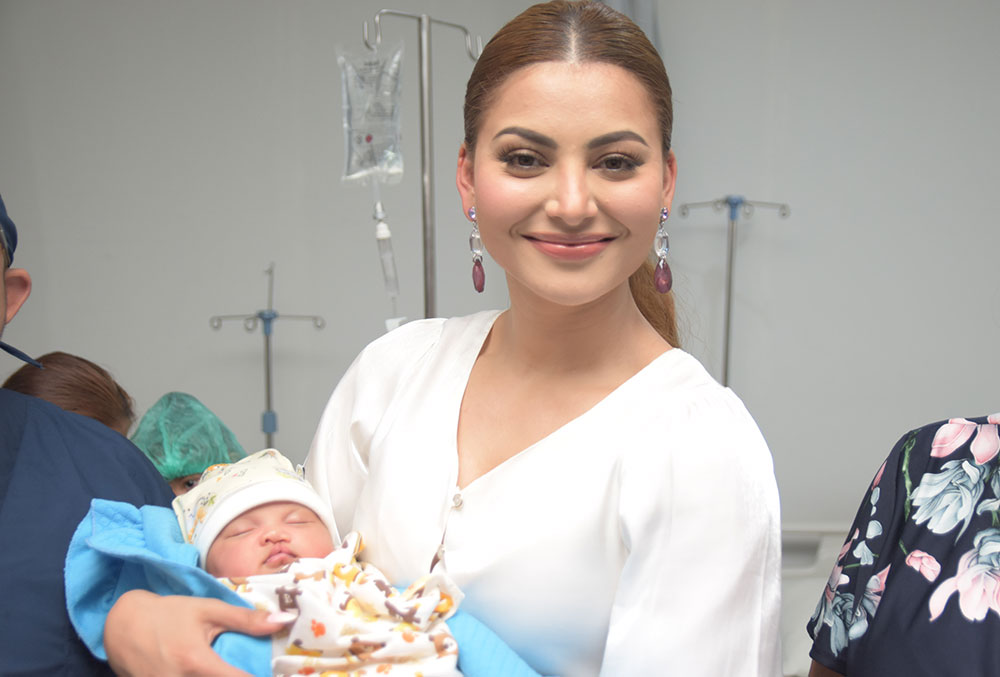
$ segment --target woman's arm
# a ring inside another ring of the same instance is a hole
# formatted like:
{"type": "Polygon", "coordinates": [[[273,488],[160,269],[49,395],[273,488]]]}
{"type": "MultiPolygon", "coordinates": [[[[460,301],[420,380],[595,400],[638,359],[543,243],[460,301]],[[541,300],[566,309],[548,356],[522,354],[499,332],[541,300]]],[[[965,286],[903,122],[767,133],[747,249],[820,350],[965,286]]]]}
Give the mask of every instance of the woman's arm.
{"type": "Polygon", "coordinates": [[[813,660],[811,664],[810,672],[808,677],[845,677],[839,673],[825,667],[813,660]]]}
{"type": "Polygon", "coordinates": [[[116,674],[128,677],[172,677],[187,676],[248,677],[247,673],[230,666],[212,650],[211,644],[221,632],[234,631],[252,635],[266,635],[281,630],[283,623],[270,621],[267,612],[234,606],[218,600],[179,596],[160,596],[147,591],[135,590],[123,594],[111,609],[106,621],[104,641],[110,664],[116,674]]]}
{"type": "Polygon", "coordinates": [[[617,588],[601,675],[638,674],[700,674],[733,677],[776,677],[782,673],[778,633],[780,606],[780,535],[778,497],[769,452],[755,425],[735,397],[721,393],[693,401],[685,411],[672,413],[655,427],[656,433],[629,438],[630,452],[622,468],[619,505],[621,532],[628,554],[617,588]]]}

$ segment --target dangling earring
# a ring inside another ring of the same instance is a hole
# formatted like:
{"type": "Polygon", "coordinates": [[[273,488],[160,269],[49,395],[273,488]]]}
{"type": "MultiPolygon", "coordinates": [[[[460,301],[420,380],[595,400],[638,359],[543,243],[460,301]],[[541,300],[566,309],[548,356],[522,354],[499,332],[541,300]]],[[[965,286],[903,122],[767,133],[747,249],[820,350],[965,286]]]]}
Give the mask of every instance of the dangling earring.
{"type": "Polygon", "coordinates": [[[472,276],[474,288],[479,293],[483,293],[485,286],[485,272],[482,264],[483,254],[482,243],[476,218],[476,208],[473,206],[468,209],[468,217],[472,221],[473,227],[469,239],[469,243],[473,261],[472,276]]]}
{"type": "Polygon", "coordinates": [[[658,258],[658,262],[655,268],[654,275],[654,285],[659,293],[664,294],[670,291],[672,287],[672,273],[666,260],[666,256],[669,250],[669,237],[665,229],[665,224],[669,216],[669,209],[664,206],[661,210],[659,225],[654,242],[654,252],[658,258]]]}

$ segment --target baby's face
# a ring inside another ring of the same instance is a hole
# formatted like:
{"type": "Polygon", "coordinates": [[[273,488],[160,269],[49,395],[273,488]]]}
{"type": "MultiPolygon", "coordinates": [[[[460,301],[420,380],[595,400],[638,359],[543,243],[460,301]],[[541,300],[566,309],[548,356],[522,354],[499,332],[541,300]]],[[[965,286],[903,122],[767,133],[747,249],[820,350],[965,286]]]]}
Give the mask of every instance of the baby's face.
{"type": "Polygon", "coordinates": [[[276,502],[259,506],[241,514],[226,526],[212,544],[206,556],[205,570],[216,577],[237,577],[277,572],[293,561],[303,557],[324,557],[334,550],[334,543],[327,527],[313,511],[300,504],[289,502],[276,502]]]}

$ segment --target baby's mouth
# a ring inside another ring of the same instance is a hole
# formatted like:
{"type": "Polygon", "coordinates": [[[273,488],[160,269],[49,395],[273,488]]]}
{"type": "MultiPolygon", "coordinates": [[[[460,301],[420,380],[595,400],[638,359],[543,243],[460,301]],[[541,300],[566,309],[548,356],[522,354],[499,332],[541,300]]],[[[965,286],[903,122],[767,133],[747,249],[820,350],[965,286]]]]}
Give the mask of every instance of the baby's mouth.
{"type": "Polygon", "coordinates": [[[293,552],[286,546],[281,545],[273,548],[271,552],[264,563],[269,566],[279,566],[290,563],[297,558],[293,552]]]}

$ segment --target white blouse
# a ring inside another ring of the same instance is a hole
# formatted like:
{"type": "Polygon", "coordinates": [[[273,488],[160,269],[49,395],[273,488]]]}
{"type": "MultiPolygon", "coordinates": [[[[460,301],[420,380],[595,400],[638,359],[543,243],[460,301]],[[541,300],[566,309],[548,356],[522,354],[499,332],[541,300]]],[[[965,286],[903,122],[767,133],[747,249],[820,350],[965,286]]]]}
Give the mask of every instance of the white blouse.
{"type": "Polygon", "coordinates": [[[427,572],[437,555],[466,595],[461,608],[482,620],[541,674],[561,676],[700,675],[710,676],[779,675],[780,541],[778,497],[769,450],[752,418],[736,395],[715,382],[695,359],[677,348],[665,352],[591,409],[459,490],[456,438],[460,406],[473,365],[499,311],[465,317],[412,322],[376,340],[361,353],[337,387],[321,419],[306,466],[307,479],[331,502],[340,532],[361,531],[368,549],[361,554],[400,586],[427,572]]]}

